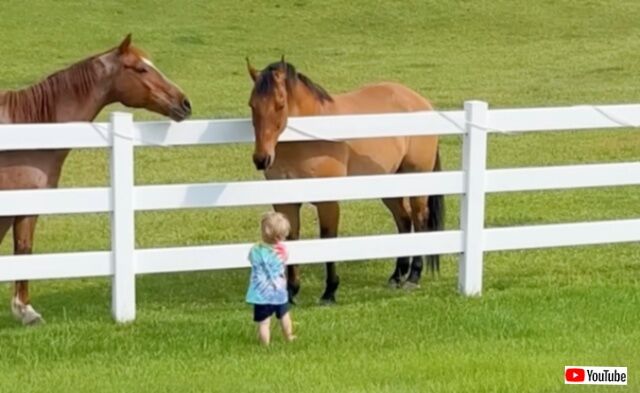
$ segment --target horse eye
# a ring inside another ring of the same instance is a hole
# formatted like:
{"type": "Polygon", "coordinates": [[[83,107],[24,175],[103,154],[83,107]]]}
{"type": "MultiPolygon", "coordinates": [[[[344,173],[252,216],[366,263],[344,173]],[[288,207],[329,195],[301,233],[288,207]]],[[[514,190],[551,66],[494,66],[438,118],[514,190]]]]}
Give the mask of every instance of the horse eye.
{"type": "Polygon", "coordinates": [[[138,67],[140,68],[136,68],[136,72],[140,73],[144,73],[148,72],[147,68],[145,67],[138,67]]]}

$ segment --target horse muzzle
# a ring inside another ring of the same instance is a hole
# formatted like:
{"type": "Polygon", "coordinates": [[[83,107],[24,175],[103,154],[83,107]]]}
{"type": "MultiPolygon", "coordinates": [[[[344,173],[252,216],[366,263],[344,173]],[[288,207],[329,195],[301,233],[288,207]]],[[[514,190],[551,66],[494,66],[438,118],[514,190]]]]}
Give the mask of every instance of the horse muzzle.
{"type": "Polygon", "coordinates": [[[257,170],[266,170],[270,168],[273,163],[273,156],[270,154],[266,154],[254,153],[253,157],[253,161],[255,166],[257,170]]]}
{"type": "Polygon", "coordinates": [[[190,116],[192,112],[191,104],[188,98],[184,97],[178,105],[174,105],[170,110],[169,116],[172,120],[176,121],[180,121],[184,120],[190,116]]]}

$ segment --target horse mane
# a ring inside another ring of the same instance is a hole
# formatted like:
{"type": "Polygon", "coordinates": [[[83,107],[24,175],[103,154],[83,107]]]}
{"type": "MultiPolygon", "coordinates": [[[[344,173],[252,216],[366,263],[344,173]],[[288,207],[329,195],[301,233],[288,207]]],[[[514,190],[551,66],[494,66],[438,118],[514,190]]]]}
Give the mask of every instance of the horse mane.
{"type": "Polygon", "coordinates": [[[333,99],[329,93],[322,87],[303,74],[296,71],[295,67],[289,63],[276,62],[271,64],[262,70],[255,86],[255,92],[261,95],[269,94],[275,88],[275,83],[273,71],[279,70],[286,73],[285,82],[288,93],[291,93],[298,82],[302,83],[306,87],[307,87],[314,97],[321,102],[328,101],[332,103],[333,99]]]}
{"type": "Polygon", "coordinates": [[[40,82],[20,90],[6,91],[2,99],[13,122],[18,123],[47,122],[56,122],[56,105],[66,97],[73,97],[80,102],[89,98],[99,78],[99,71],[95,61],[96,55],[74,64],[67,68],[53,73],[40,82]]]}

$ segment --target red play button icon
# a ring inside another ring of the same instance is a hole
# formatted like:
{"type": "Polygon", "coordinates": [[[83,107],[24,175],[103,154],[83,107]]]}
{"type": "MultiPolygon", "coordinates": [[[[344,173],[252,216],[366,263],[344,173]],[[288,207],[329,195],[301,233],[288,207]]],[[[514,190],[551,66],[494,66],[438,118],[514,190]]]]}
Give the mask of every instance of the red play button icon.
{"type": "Polygon", "coordinates": [[[585,370],[582,368],[567,368],[565,371],[565,381],[568,382],[583,382],[585,379],[585,370]]]}

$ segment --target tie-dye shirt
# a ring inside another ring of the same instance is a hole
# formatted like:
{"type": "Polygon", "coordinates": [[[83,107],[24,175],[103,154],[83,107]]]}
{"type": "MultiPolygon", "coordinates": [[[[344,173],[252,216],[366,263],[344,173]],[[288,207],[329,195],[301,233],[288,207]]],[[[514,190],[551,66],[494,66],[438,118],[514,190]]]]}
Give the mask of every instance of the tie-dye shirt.
{"type": "Polygon", "coordinates": [[[287,254],[283,244],[272,245],[260,243],[252,247],[249,254],[249,259],[251,263],[251,271],[250,282],[246,297],[247,302],[253,304],[270,304],[277,305],[286,303],[288,298],[284,268],[287,254]]]}

